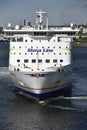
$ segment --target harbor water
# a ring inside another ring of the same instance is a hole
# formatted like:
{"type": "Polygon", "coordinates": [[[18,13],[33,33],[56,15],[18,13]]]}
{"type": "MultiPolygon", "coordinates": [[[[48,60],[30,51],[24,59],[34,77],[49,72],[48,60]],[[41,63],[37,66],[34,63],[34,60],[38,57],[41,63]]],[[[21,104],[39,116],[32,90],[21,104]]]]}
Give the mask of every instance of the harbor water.
{"type": "Polygon", "coordinates": [[[26,97],[19,95],[14,88],[14,84],[10,76],[8,68],[8,63],[9,55],[8,57],[9,51],[9,46],[7,43],[1,42],[0,45],[0,130],[86,130],[87,128],[87,47],[83,47],[79,46],[73,47],[72,54],[73,52],[73,65],[72,84],[72,88],[71,97],[63,97],[63,96],[40,103],[37,103],[26,97]]]}

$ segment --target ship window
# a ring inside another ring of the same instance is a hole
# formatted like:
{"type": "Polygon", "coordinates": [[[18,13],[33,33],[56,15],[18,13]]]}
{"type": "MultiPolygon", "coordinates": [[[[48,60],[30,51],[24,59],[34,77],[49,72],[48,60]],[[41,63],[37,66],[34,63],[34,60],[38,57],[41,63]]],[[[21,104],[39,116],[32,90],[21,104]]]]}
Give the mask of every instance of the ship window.
{"type": "Polygon", "coordinates": [[[48,59],[46,59],[46,63],[50,63],[50,60],[48,59]]]}
{"type": "Polygon", "coordinates": [[[24,63],[28,63],[28,59],[24,59],[24,63]]]}
{"type": "Polygon", "coordinates": [[[36,63],[36,60],[34,59],[32,59],[32,63],[36,63]]]}
{"type": "Polygon", "coordinates": [[[44,36],[48,33],[44,32],[34,32],[34,34],[33,32],[34,36],[44,36]]]}
{"type": "Polygon", "coordinates": [[[23,38],[17,38],[18,43],[19,42],[23,42],[23,38]]]}
{"type": "Polygon", "coordinates": [[[16,39],[14,38],[12,38],[12,42],[16,42],[16,39]]]}
{"type": "Polygon", "coordinates": [[[21,53],[18,54],[21,55],[21,53]]]}
{"type": "Polygon", "coordinates": [[[60,62],[63,62],[62,58],[61,60],[60,58],[60,62]]]}
{"type": "Polygon", "coordinates": [[[27,53],[24,54],[27,55],[27,53]]]}
{"type": "Polygon", "coordinates": [[[27,40],[24,41],[27,42],[27,40]]]}
{"type": "Polygon", "coordinates": [[[61,55],[61,53],[58,54],[61,55]]]}
{"type": "Polygon", "coordinates": [[[57,63],[57,59],[55,59],[54,58],[53,63],[57,63]]]}
{"type": "Polygon", "coordinates": [[[18,59],[17,62],[20,62],[20,59],[18,59]]]}
{"type": "Polygon", "coordinates": [[[18,47],[21,48],[21,46],[18,47]]]}
{"type": "Polygon", "coordinates": [[[60,42],[60,38],[58,36],[58,42],[60,42]]]}
{"type": "Polygon", "coordinates": [[[42,63],[42,59],[40,59],[39,58],[38,63],[42,63]]]}
{"type": "Polygon", "coordinates": [[[30,41],[33,42],[33,40],[30,41]]]}

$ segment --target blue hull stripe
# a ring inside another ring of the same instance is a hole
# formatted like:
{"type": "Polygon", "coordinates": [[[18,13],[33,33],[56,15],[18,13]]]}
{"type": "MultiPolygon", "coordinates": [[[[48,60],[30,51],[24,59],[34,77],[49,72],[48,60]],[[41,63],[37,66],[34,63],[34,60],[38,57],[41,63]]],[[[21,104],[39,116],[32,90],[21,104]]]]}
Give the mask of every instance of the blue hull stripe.
{"type": "Polygon", "coordinates": [[[54,91],[40,94],[32,93],[24,90],[16,86],[15,87],[19,92],[22,91],[26,96],[26,94],[33,98],[37,99],[38,100],[43,100],[49,98],[55,97],[63,95],[68,91],[72,89],[72,84],[68,86],[59,90],[54,91]]]}

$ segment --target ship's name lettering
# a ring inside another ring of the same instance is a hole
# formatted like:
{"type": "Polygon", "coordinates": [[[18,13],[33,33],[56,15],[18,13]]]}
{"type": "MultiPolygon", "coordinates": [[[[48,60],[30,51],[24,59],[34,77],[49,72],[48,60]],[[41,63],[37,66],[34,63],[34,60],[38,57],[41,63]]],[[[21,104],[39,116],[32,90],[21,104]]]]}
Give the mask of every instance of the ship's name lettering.
{"type": "Polygon", "coordinates": [[[38,49],[28,48],[28,52],[53,52],[53,49],[50,49],[46,48],[48,49],[42,48],[44,49],[38,49]]]}

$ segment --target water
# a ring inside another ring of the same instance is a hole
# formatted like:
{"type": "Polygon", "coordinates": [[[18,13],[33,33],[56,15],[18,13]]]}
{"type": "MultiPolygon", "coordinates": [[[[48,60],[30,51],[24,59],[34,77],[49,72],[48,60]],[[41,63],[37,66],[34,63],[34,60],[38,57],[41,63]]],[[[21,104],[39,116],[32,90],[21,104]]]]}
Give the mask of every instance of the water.
{"type": "Polygon", "coordinates": [[[8,69],[8,46],[9,45],[0,43],[0,130],[86,130],[87,128],[87,48],[83,47],[74,47],[73,52],[73,57],[74,61],[73,63],[74,69],[72,77],[73,88],[72,91],[72,97],[62,97],[43,102],[42,103],[42,104],[35,103],[35,102],[27,98],[17,94],[17,93],[13,87],[13,83],[10,77],[10,75],[8,69]]]}

